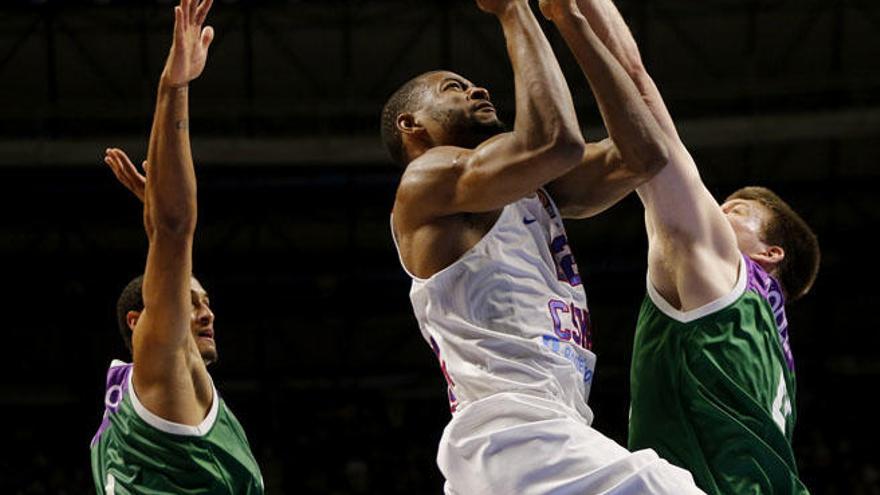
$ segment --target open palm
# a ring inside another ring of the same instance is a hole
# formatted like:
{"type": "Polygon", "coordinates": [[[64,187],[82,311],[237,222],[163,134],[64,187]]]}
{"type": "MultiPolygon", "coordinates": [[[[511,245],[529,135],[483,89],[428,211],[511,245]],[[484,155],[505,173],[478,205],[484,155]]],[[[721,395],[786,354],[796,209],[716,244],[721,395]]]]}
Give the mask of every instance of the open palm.
{"type": "Polygon", "coordinates": [[[199,76],[204,69],[207,57],[208,49],[214,37],[213,27],[202,27],[209,10],[212,4],[212,0],[181,0],[180,5],[174,8],[175,15],[174,34],[171,50],[163,74],[163,82],[172,87],[179,87],[184,86],[199,76]]]}

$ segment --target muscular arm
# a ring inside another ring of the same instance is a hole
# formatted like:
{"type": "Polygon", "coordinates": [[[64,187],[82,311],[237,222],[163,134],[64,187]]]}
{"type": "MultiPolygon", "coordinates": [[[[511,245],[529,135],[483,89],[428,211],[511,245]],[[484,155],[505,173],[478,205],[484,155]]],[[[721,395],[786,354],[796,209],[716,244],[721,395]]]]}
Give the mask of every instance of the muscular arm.
{"type": "Polygon", "coordinates": [[[144,308],[133,334],[134,385],[140,400],[149,409],[165,419],[186,424],[199,424],[213,398],[212,389],[204,387],[207,377],[205,366],[197,352],[191,333],[192,300],[191,295],[192,246],[196,220],[196,186],[188,130],[188,82],[198,76],[204,66],[204,58],[212,33],[201,31],[201,24],[210,6],[209,1],[197,6],[195,0],[183,0],[175,10],[175,33],[173,46],[160,82],[149,148],[144,210],[144,221],[149,243],[143,287],[144,308]]]}
{"type": "Polygon", "coordinates": [[[594,94],[610,138],[597,145],[588,146],[580,166],[547,186],[567,217],[586,217],[597,213],[615,203],[659,171],[668,162],[667,137],[643,99],[638,88],[627,72],[594,31],[573,0],[545,0],[540,3],[545,16],[555,23],[583,71],[594,94]]]}
{"type": "Polygon", "coordinates": [[[636,44],[621,15],[611,0],[578,0],[577,4],[592,28],[634,82],[643,100],[669,139],[670,145],[670,163],[649,181],[639,187],[637,191],[646,209],[646,224],[649,237],[649,274],[654,285],[667,301],[685,311],[699,307],[728,293],[735,283],[740,256],[734,233],[715,200],[702,182],[696,164],[680,139],[671,116],[655,84],[645,69],[636,44]]]}
{"type": "Polygon", "coordinates": [[[512,132],[500,135],[485,142],[473,150],[451,147],[434,148],[410,164],[398,190],[395,221],[405,230],[423,225],[441,217],[461,213],[475,213],[493,211],[530,193],[539,187],[567,172],[577,164],[583,151],[583,144],[569,91],[557,61],[527,2],[523,0],[481,1],[477,4],[498,17],[505,35],[508,53],[514,69],[516,93],[516,117],[512,132]]]}
{"type": "MultiPolygon", "coordinates": [[[[192,394],[189,354],[191,300],[190,291],[190,280],[192,269],[192,245],[196,219],[196,189],[186,127],[187,117],[187,88],[172,88],[161,83],[147,161],[155,164],[148,173],[145,194],[144,218],[149,244],[143,288],[144,310],[133,335],[133,347],[136,387],[142,399],[152,403],[151,395],[169,398],[175,396],[168,389],[189,388],[192,394]]],[[[169,400],[161,399],[162,404],[154,406],[154,411],[162,415],[163,410],[179,409],[175,404],[164,404],[169,400]]]]}

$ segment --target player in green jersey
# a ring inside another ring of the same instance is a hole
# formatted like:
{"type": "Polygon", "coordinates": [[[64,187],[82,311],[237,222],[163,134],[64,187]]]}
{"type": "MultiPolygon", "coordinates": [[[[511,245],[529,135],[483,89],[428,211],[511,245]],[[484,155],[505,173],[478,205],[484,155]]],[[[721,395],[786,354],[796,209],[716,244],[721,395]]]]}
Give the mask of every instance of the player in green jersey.
{"type": "MultiPolygon", "coordinates": [[[[637,46],[625,22],[611,0],[562,0],[541,2],[557,8],[551,14],[575,54],[583,51],[584,39],[566,33],[562,27],[573,19],[586,20],[605,46],[622,65],[651,110],[670,150],[669,164],[637,190],[646,210],[646,224],[649,240],[648,293],[639,316],[631,376],[632,398],[629,448],[653,448],[665,459],[691,471],[698,485],[709,494],[807,493],[799,479],[791,446],[794,423],[794,365],[788,341],[784,304],[809,292],[818,271],[819,251],[816,238],[804,221],[776,195],[765,188],[746,188],[734,193],[720,206],[702,183],[695,163],[682,143],[660,93],[643,66],[637,46]]],[[[578,57],[583,69],[589,75],[589,59],[578,57]]],[[[645,127],[645,138],[655,139],[653,127],[645,127]]],[[[583,188],[574,182],[569,186],[573,192],[583,188]]]]}
{"type": "MultiPolygon", "coordinates": [[[[262,478],[242,428],[218,394],[206,366],[217,359],[213,328],[213,316],[205,290],[192,276],[192,248],[196,219],[196,184],[188,133],[188,84],[202,73],[213,34],[212,27],[202,27],[212,0],[182,0],[176,8],[173,43],[160,83],[148,154],[149,166],[140,196],[144,203],[144,222],[149,244],[145,274],[128,285],[120,299],[119,312],[124,337],[130,332],[131,364],[114,361],[108,372],[104,419],[91,444],[92,473],[98,494],[263,494],[262,478]]],[[[132,167],[127,168],[116,151],[108,151],[108,161],[122,182],[132,189],[132,167]]]]}

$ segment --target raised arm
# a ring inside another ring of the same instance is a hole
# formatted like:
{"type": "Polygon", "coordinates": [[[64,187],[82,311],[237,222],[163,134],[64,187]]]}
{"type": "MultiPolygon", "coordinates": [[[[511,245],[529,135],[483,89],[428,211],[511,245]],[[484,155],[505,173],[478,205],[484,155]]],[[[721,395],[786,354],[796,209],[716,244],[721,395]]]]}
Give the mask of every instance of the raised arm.
{"type": "Polygon", "coordinates": [[[639,187],[637,191],[646,209],[646,223],[649,239],[649,272],[651,280],[662,296],[679,309],[688,310],[696,308],[727,294],[735,284],[740,256],[734,233],[715,200],[703,184],[695,162],[681,141],[669,112],[654,82],[645,69],[637,46],[623,18],[611,0],[577,0],[578,7],[594,31],[626,71],[639,90],[641,97],[669,138],[670,146],[670,163],[649,181],[639,187]]]}
{"type": "Polygon", "coordinates": [[[541,0],[541,8],[544,15],[556,25],[579,64],[590,85],[610,138],[587,146],[580,166],[547,186],[565,217],[582,218],[596,214],[617,202],[659,171],[668,162],[668,139],[644,100],[637,86],[621,63],[605,45],[583,15],[574,0],[541,0]]]}
{"type": "Polygon", "coordinates": [[[188,84],[202,72],[214,30],[202,27],[212,1],[182,0],[175,12],[173,44],[160,81],[148,155],[149,166],[145,188],[144,221],[149,243],[143,288],[144,309],[133,332],[134,385],[141,402],[152,412],[167,420],[188,424],[199,424],[213,398],[211,390],[197,385],[207,378],[205,366],[196,351],[191,331],[192,300],[191,296],[192,246],[197,214],[196,201],[196,186],[188,130],[188,84]]]}
{"type": "Polygon", "coordinates": [[[672,118],[655,83],[645,69],[640,52],[634,38],[625,21],[617,8],[611,0],[576,0],[579,9],[602,42],[627,72],[638,88],[642,98],[649,107],[658,123],[669,136],[678,140],[678,134],[672,118]]]}
{"type": "MultiPolygon", "coordinates": [[[[533,192],[538,188],[568,171],[578,163],[583,151],[583,144],[570,93],[553,52],[526,0],[478,0],[477,4],[482,10],[496,15],[502,27],[515,78],[516,116],[512,132],[496,136],[473,149],[448,146],[433,148],[411,164],[401,183],[398,193],[396,212],[403,212],[402,222],[418,225],[451,214],[485,212],[496,210],[533,192]],[[406,203],[419,206],[407,209],[406,203]]],[[[489,99],[484,89],[466,88],[470,93],[466,97],[489,99]]]]}

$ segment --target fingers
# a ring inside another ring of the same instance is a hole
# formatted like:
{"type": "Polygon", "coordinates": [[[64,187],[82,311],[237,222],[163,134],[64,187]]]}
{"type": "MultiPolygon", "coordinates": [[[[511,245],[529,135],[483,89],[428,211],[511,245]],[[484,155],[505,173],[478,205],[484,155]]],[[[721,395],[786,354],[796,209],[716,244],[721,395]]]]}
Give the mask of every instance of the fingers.
{"type": "Polygon", "coordinates": [[[122,170],[132,184],[136,184],[140,183],[145,182],[145,177],[139,173],[138,169],[135,166],[129,159],[122,150],[116,150],[121,156],[122,170]]]}
{"type": "Polygon", "coordinates": [[[175,21],[174,26],[174,33],[175,39],[181,38],[184,32],[185,24],[183,17],[183,12],[182,7],[178,6],[174,8],[175,21]]]}
{"type": "Polygon", "coordinates": [[[190,25],[190,8],[192,0],[181,0],[180,4],[178,8],[180,9],[181,13],[181,20],[184,27],[190,25]]]}
{"type": "MultiPolygon", "coordinates": [[[[179,5],[174,8],[175,18],[175,23],[174,30],[177,37],[182,36],[190,26],[201,26],[204,22],[209,11],[213,3],[213,0],[181,0],[179,5]]],[[[206,47],[213,39],[213,29],[210,34],[210,38],[205,39],[205,31],[202,32],[202,42],[206,47]]]]}
{"type": "Polygon", "coordinates": [[[126,153],[122,150],[117,148],[112,148],[111,150],[116,156],[118,160],[124,164],[126,168],[134,168],[133,164],[126,153]]]}
{"type": "Polygon", "coordinates": [[[106,149],[104,161],[111,169],[119,182],[131,191],[133,186],[130,184],[130,180],[123,171],[122,163],[119,160],[118,156],[114,153],[112,149],[106,149]]]}
{"type": "Polygon", "coordinates": [[[122,151],[115,148],[109,148],[105,150],[105,162],[113,168],[117,172],[121,172],[123,168],[124,159],[121,157],[125,156],[127,158],[124,153],[120,156],[119,152],[122,151]]]}
{"type": "MultiPolygon", "coordinates": [[[[140,198],[141,192],[145,186],[146,179],[137,169],[126,154],[121,149],[115,148],[108,148],[105,152],[105,156],[104,161],[111,169],[119,182],[123,184],[128,189],[133,192],[140,198]]],[[[145,160],[144,165],[147,165],[145,160]]]]}
{"type": "Polygon", "coordinates": [[[213,3],[213,0],[202,0],[198,7],[196,11],[195,20],[195,24],[200,26],[203,25],[207,15],[213,3]]]}
{"type": "Polygon", "coordinates": [[[122,160],[122,173],[128,178],[130,185],[136,185],[144,183],[146,179],[138,170],[135,166],[122,151],[117,149],[117,151],[121,156],[122,160]]]}
{"type": "Polygon", "coordinates": [[[188,15],[188,23],[192,24],[196,22],[197,16],[198,0],[188,0],[188,6],[189,10],[188,15]]]}
{"type": "Polygon", "coordinates": [[[109,167],[116,177],[118,181],[125,185],[125,180],[121,175],[119,167],[114,158],[110,154],[110,150],[108,149],[104,158],[104,161],[109,167]]]}

